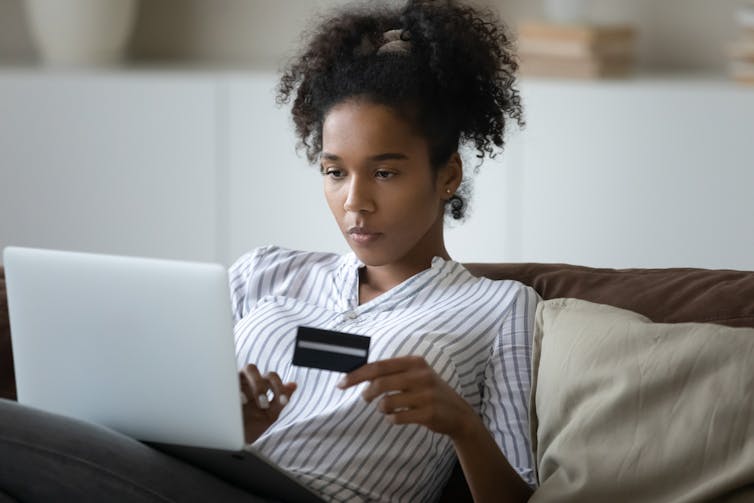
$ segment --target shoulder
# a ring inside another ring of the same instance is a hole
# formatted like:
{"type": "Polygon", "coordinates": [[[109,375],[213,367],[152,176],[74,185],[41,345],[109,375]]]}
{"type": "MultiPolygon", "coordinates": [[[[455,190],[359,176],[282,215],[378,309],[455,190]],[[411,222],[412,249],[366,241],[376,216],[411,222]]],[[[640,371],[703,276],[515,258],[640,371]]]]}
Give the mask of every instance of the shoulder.
{"type": "Polygon", "coordinates": [[[469,281],[479,284],[484,294],[477,296],[476,302],[485,306],[479,306],[480,312],[483,310],[496,320],[495,325],[499,344],[512,338],[517,339],[525,335],[524,339],[530,341],[532,337],[536,312],[538,306],[542,299],[533,287],[513,279],[491,279],[484,277],[475,276],[468,272],[469,281]]]}
{"type": "Polygon", "coordinates": [[[334,253],[300,251],[272,245],[256,248],[244,254],[235,261],[228,270],[231,299],[236,320],[244,317],[258,300],[268,295],[284,294],[294,282],[305,282],[312,274],[316,275],[324,269],[334,271],[345,257],[334,253]]]}
{"type": "Polygon", "coordinates": [[[229,268],[229,275],[232,280],[241,277],[247,279],[251,276],[263,274],[284,268],[291,272],[295,272],[301,269],[308,269],[317,264],[335,264],[341,260],[343,256],[333,253],[295,250],[273,245],[268,245],[253,249],[239,257],[229,268]]]}
{"type": "Polygon", "coordinates": [[[541,300],[535,289],[519,281],[510,279],[492,279],[482,276],[478,276],[473,274],[464,267],[462,267],[462,271],[459,277],[460,281],[468,285],[476,285],[485,292],[485,302],[494,306],[499,311],[511,311],[522,305],[532,305],[536,308],[536,304],[541,300]]]}

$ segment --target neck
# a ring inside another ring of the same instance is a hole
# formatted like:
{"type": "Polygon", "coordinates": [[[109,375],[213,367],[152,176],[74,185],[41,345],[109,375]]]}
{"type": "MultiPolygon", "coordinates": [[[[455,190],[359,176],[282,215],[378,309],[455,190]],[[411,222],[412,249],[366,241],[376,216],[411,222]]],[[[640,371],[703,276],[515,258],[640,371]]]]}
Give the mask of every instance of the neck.
{"type": "Polygon", "coordinates": [[[399,264],[395,264],[380,266],[365,266],[360,271],[360,283],[373,291],[381,293],[390,289],[418,273],[431,267],[431,261],[434,256],[438,256],[446,260],[451,260],[447,252],[444,248],[439,252],[419,260],[402,262],[399,264]]]}
{"type": "Polygon", "coordinates": [[[437,224],[413,250],[399,261],[394,263],[377,266],[364,266],[359,272],[360,292],[363,302],[389,290],[416,274],[431,267],[432,260],[436,255],[446,260],[451,260],[445,246],[443,232],[442,220],[437,224]]]}

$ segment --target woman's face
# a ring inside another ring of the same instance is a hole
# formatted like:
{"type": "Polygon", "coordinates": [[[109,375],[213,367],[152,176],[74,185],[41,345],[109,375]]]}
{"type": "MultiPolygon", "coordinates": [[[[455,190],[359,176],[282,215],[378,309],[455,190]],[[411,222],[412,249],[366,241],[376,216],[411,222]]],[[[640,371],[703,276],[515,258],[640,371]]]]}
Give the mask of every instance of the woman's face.
{"type": "Polygon", "coordinates": [[[427,141],[414,132],[409,123],[400,117],[389,107],[363,101],[351,100],[335,105],[326,116],[323,125],[323,147],[320,161],[324,180],[324,191],[330,208],[348,244],[362,262],[369,266],[424,263],[434,255],[444,252],[442,232],[445,199],[449,199],[448,188],[453,193],[458,185],[448,174],[449,169],[444,169],[436,176],[431,170],[427,141]]]}

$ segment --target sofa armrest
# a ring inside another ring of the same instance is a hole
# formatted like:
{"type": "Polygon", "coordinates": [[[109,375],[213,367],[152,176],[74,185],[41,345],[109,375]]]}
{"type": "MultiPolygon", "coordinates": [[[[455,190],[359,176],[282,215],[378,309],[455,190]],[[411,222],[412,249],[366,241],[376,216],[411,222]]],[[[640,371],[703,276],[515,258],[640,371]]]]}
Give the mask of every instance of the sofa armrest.
{"type": "Polygon", "coordinates": [[[17,396],[14,374],[14,370],[10,336],[10,332],[6,289],[5,284],[4,269],[0,265],[0,398],[5,398],[15,400],[17,396]]]}

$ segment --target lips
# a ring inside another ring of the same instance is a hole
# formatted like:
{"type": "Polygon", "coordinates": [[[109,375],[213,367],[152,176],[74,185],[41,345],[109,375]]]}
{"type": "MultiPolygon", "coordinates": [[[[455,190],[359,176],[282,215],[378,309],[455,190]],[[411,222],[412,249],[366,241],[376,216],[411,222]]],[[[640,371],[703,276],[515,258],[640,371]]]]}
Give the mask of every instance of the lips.
{"type": "Polygon", "coordinates": [[[358,244],[364,245],[372,243],[381,237],[383,233],[376,232],[372,230],[365,227],[357,226],[353,226],[348,229],[348,234],[351,240],[358,244]]]}

